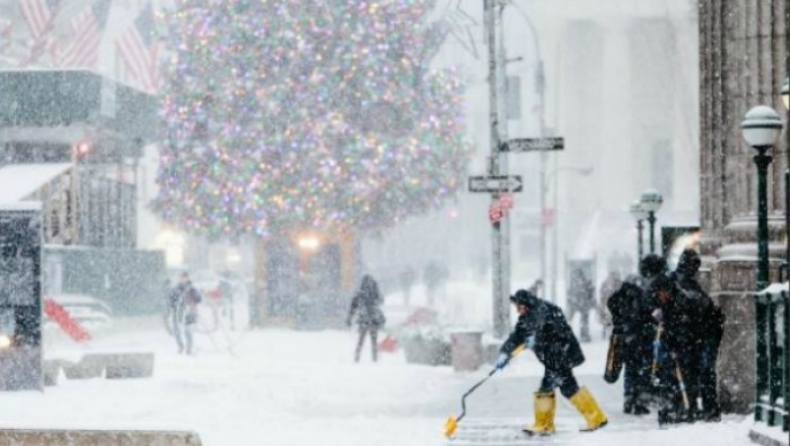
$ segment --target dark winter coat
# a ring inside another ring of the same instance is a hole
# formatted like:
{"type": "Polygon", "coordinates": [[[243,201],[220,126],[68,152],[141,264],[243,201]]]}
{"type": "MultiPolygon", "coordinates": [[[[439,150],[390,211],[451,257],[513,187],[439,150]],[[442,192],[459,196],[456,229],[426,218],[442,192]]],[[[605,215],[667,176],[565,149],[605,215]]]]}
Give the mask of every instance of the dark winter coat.
{"type": "Polygon", "coordinates": [[[189,282],[185,283],[181,283],[172,289],[168,295],[168,304],[171,311],[175,311],[177,320],[182,321],[188,324],[197,322],[197,305],[202,301],[202,297],[198,290],[189,282]]]}
{"type": "Polygon", "coordinates": [[[622,335],[626,344],[636,343],[641,344],[652,341],[655,331],[656,322],[651,314],[651,306],[647,304],[643,290],[636,284],[624,282],[622,286],[617,290],[607,302],[607,306],[612,316],[613,334],[622,335]]]}
{"type": "Polygon", "coordinates": [[[359,290],[353,297],[347,320],[349,326],[355,314],[356,316],[356,322],[360,328],[371,329],[377,329],[381,327],[386,323],[386,319],[380,306],[383,304],[383,299],[376,283],[372,278],[366,276],[363,280],[359,290]]]}
{"type": "Polygon", "coordinates": [[[682,292],[674,277],[661,275],[651,283],[648,293],[649,298],[661,313],[660,319],[664,330],[663,340],[671,352],[681,355],[691,353],[698,342],[698,330],[694,327],[696,310],[695,303],[689,296],[682,292]]]}
{"type": "Polygon", "coordinates": [[[723,330],[724,316],[722,311],[713,301],[698,282],[691,276],[686,276],[679,274],[673,274],[671,278],[674,278],[679,291],[682,295],[686,302],[688,315],[690,320],[691,330],[691,335],[698,344],[708,344],[718,349],[720,343],[723,335],[723,330]]]}
{"type": "Polygon", "coordinates": [[[599,293],[599,300],[598,311],[599,321],[606,326],[611,326],[613,323],[611,312],[608,308],[609,299],[621,288],[624,282],[619,279],[618,277],[610,276],[602,284],[599,293]]]}
{"type": "Polygon", "coordinates": [[[520,345],[527,343],[531,347],[539,361],[549,370],[560,370],[573,368],[583,363],[585,359],[579,344],[560,308],[546,301],[539,299],[535,299],[536,303],[529,308],[528,312],[520,316],[513,331],[501,348],[502,352],[509,354],[520,345]],[[534,342],[529,340],[534,338],[534,342]]]}

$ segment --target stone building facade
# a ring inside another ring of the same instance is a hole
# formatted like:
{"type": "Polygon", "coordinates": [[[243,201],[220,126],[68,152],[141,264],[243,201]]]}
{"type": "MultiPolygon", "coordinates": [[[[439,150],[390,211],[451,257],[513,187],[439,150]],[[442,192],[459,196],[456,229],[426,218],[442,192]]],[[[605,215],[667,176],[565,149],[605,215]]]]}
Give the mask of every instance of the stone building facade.
{"type": "MultiPolygon", "coordinates": [[[[756,210],[757,206],[756,171],[752,158],[756,153],[743,142],[740,124],[743,116],[754,105],[767,105],[786,115],[781,99],[781,90],[787,71],[786,34],[790,0],[699,0],[700,94],[700,181],[702,241],[701,248],[705,261],[705,276],[712,296],[722,305],[727,318],[719,366],[720,393],[725,411],[749,412],[754,400],[755,351],[754,304],[751,294],[755,286],[757,248],[756,239],[756,210]]],[[[769,168],[768,193],[771,281],[778,279],[778,266],[783,262],[785,237],[783,173],[787,167],[787,132],[773,150],[773,162],[769,168]]]]}

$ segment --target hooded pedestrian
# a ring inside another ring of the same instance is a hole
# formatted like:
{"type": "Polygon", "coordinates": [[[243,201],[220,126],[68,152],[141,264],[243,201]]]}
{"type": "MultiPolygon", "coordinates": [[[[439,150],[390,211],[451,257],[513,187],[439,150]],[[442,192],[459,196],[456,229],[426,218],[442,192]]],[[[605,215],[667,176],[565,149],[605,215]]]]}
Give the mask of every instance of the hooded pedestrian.
{"type": "MultiPolygon", "coordinates": [[[[691,330],[686,348],[688,373],[687,380],[700,398],[702,406],[700,410],[692,413],[695,419],[709,421],[719,421],[721,417],[717,391],[716,363],[723,332],[724,315],[720,308],[715,304],[696,279],[701,263],[700,257],[694,250],[686,249],[681,255],[673,277],[679,290],[687,301],[691,330]]],[[[692,408],[697,409],[695,400],[692,408]]]]}
{"type": "Polygon", "coordinates": [[[651,316],[652,309],[647,303],[640,285],[641,281],[637,275],[630,275],[608,301],[607,305],[612,317],[613,330],[610,340],[610,351],[607,363],[608,382],[616,381],[617,375],[611,376],[610,368],[612,364],[622,364],[625,370],[624,383],[624,413],[641,415],[650,413],[648,406],[650,381],[649,370],[652,342],[655,336],[655,322],[651,316]]]}
{"type": "Polygon", "coordinates": [[[182,272],[179,283],[169,291],[168,298],[169,313],[172,318],[172,323],[173,333],[177,343],[179,353],[194,354],[193,337],[194,327],[197,322],[198,314],[197,306],[202,301],[202,297],[199,292],[192,284],[187,272],[182,272]]]}
{"type": "Polygon", "coordinates": [[[378,330],[386,324],[386,319],[382,310],[383,298],[379,290],[377,282],[369,275],[365,275],[362,279],[360,288],[354,296],[351,305],[346,322],[348,326],[352,326],[352,321],[355,315],[359,333],[359,337],[355,351],[355,362],[359,362],[365,338],[369,334],[371,345],[373,362],[377,361],[377,338],[378,330]]]}
{"type": "Polygon", "coordinates": [[[608,332],[613,328],[612,317],[607,304],[609,300],[620,288],[623,284],[619,271],[610,271],[607,277],[601,285],[599,294],[598,313],[598,319],[603,328],[603,338],[606,340],[608,332]]]}
{"type": "Polygon", "coordinates": [[[596,430],[608,424],[607,418],[590,392],[585,388],[579,386],[573,374],[573,369],[583,363],[585,359],[578,341],[560,309],[554,305],[525,290],[518,290],[510,299],[519,315],[515,328],[501,348],[496,367],[502,370],[508,363],[515,349],[522,345],[534,352],[537,358],[545,367],[543,378],[534,398],[535,424],[523,430],[527,433],[541,435],[550,435],[555,431],[554,417],[556,406],[555,389],[559,388],[562,395],[569,399],[586,420],[586,431],[596,430]]]}

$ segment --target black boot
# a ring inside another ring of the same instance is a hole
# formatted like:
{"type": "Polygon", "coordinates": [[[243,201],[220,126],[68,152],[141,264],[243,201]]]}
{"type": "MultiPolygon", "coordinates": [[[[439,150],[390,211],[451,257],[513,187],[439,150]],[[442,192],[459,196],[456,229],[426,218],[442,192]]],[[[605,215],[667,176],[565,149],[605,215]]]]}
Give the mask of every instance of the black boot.
{"type": "Polygon", "coordinates": [[[663,408],[658,410],[658,420],[659,428],[663,428],[667,426],[670,422],[667,409],[663,408]]]}
{"type": "Polygon", "coordinates": [[[649,401],[649,397],[644,391],[640,390],[636,391],[633,400],[633,415],[646,415],[651,413],[648,407],[649,401]]]}
{"type": "Polygon", "coordinates": [[[715,409],[700,411],[697,415],[697,419],[704,422],[721,422],[721,414],[717,407],[715,409]]]}
{"type": "Polygon", "coordinates": [[[635,404],[633,398],[629,396],[630,397],[626,397],[624,405],[623,412],[626,414],[631,414],[633,413],[635,404]]]}

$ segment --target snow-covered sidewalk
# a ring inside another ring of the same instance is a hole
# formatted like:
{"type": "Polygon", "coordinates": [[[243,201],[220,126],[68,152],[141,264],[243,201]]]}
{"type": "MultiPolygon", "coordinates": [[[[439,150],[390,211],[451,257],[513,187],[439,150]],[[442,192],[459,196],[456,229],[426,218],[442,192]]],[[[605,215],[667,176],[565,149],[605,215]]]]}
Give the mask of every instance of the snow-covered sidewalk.
{"type": "MultiPolygon", "coordinates": [[[[155,377],[143,380],[113,381],[98,379],[71,382],[62,377],[58,385],[43,392],[3,393],[0,414],[3,427],[73,428],[182,429],[198,431],[205,445],[298,445],[319,444],[332,446],[409,445],[439,445],[448,443],[441,434],[446,416],[459,414],[461,394],[487,372],[454,373],[451,368],[408,365],[401,354],[383,354],[378,365],[370,362],[367,348],[361,364],[352,363],[352,352],[356,334],[351,331],[299,332],[277,329],[197,336],[199,351],[194,358],[175,354],[175,344],[161,328],[151,327],[101,336],[87,348],[61,341],[50,343],[47,357],[74,356],[81,350],[100,351],[152,351],[156,353],[155,377]]],[[[575,433],[582,420],[565,401],[559,404],[557,426],[572,433],[545,441],[554,444],[637,444],[641,446],[685,444],[727,446],[748,445],[748,423],[736,417],[719,424],[703,424],[656,431],[654,418],[627,418],[619,414],[622,404],[620,384],[609,386],[600,379],[605,345],[599,342],[583,346],[589,361],[578,370],[579,382],[590,387],[612,419],[609,428],[592,434],[575,433]]],[[[528,422],[532,412],[532,396],[542,370],[532,355],[524,354],[467,400],[470,420],[493,417],[528,422]]]]}

